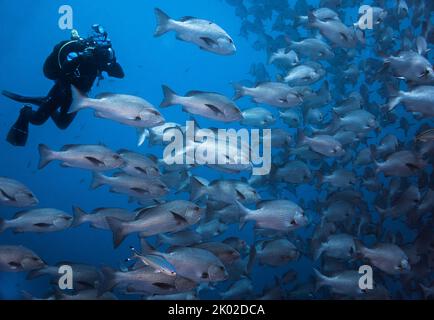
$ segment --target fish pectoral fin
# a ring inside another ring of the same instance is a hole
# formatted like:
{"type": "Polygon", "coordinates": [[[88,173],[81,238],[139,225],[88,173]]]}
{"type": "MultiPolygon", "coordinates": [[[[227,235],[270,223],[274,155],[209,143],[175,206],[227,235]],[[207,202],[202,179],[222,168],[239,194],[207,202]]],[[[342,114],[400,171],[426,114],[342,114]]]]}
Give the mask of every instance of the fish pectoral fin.
{"type": "Polygon", "coordinates": [[[205,106],[206,106],[210,109],[215,113],[217,114],[221,114],[224,115],[224,114],[220,109],[215,106],[211,104],[205,104],[205,106]]]}
{"type": "Polygon", "coordinates": [[[15,197],[12,196],[6,193],[4,190],[0,189],[0,195],[6,199],[8,201],[16,201],[15,197]]]}
{"type": "Polygon", "coordinates": [[[34,226],[42,228],[46,228],[51,226],[54,224],[46,223],[41,222],[41,223],[32,224],[34,225],[34,226]]]}
{"type": "Polygon", "coordinates": [[[86,156],[85,159],[86,159],[94,165],[99,166],[97,167],[101,167],[105,165],[104,162],[101,161],[96,158],[95,158],[91,156],[86,156]]]}
{"type": "Polygon", "coordinates": [[[246,198],[240,191],[236,190],[236,193],[238,197],[242,200],[246,200],[246,198]]]}
{"type": "Polygon", "coordinates": [[[129,189],[137,193],[142,194],[149,194],[149,191],[142,188],[134,187],[135,188],[131,188],[129,189]]]}
{"type": "Polygon", "coordinates": [[[177,222],[177,224],[188,224],[188,222],[184,217],[173,211],[170,211],[170,212],[173,216],[177,222]]]}
{"type": "Polygon", "coordinates": [[[217,42],[214,40],[208,37],[201,37],[200,39],[205,42],[207,46],[212,47],[217,45],[217,42]]]}
{"type": "Polygon", "coordinates": [[[341,32],[340,34],[341,38],[345,40],[346,41],[348,41],[348,38],[346,34],[341,32]]]}
{"type": "Polygon", "coordinates": [[[406,163],[406,165],[410,170],[415,171],[419,170],[420,168],[417,166],[411,163],[406,163]]]}
{"type": "Polygon", "coordinates": [[[17,269],[22,267],[21,263],[19,263],[15,261],[11,261],[7,263],[9,264],[8,265],[13,269],[17,269]]]}
{"type": "Polygon", "coordinates": [[[152,283],[152,285],[159,288],[163,290],[167,290],[176,289],[176,287],[170,284],[166,283],[158,282],[154,282],[156,283],[152,283]]]}

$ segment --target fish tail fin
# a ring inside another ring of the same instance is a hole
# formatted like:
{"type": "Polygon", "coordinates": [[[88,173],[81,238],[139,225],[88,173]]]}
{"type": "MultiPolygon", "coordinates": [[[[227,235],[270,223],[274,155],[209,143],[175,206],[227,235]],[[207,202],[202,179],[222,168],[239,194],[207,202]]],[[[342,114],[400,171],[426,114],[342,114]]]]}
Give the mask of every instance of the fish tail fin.
{"type": "Polygon", "coordinates": [[[165,85],[162,86],[164,96],[163,100],[160,105],[161,108],[170,107],[168,106],[174,105],[174,102],[177,95],[172,89],[165,85]]]}
{"type": "Polygon", "coordinates": [[[43,144],[40,144],[38,147],[40,158],[38,168],[40,170],[47,166],[50,162],[54,160],[54,152],[47,146],[43,144]]]}
{"type": "Polygon", "coordinates": [[[315,287],[315,291],[318,291],[319,289],[327,284],[327,279],[329,279],[316,269],[314,267],[314,272],[317,280],[316,281],[315,287]]]}
{"type": "Polygon", "coordinates": [[[84,219],[86,215],[87,215],[85,211],[78,207],[73,206],[73,216],[74,214],[73,222],[71,226],[74,227],[76,227],[84,223],[84,219]]]}
{"type": "Polygon", "coordinates": [[[243,229],[248,219],[248,217],[251,212],[251,211],[238,201],[235,201],[236,206],[237,204],[238,209],[241,214],[240,223],[240,230],[243,229]]]}
{"type": "Polygon", "coordinates": [[[190,199],[191,201],[195,201],[199,199],[203,196],[207,194],[207,185],[206,185],[201,181],[200,181],[195,177],[191,177],[191,182],[190,180],[191,188],[191,194],[190,199]]]}
{"type": "Polygon", "coordinates": [[[159,37],[171,30],[170,29],[170,22],[171,18],[164,12],[160,9],[159,8],[155,8],[155,13],[157,20],[157,27],[155,33],[154,32],[154,37],[159,37]]]}
{"type": "Polygon", "coordinates": [[[242,85],[238,83],[233,83],[233,85],[235,92],[233,99],[235,101],[245,96],[245,87],[242,85]]]}
{"type": "Polygon", "coordinates": [[[85,104],[87,97],[79,91],[76,87],[72,85],[71,88],[72,98],[72,102],[69,111],[71,113],[75,113],[82,109],[86,107],[85,104]]]}
{"type": "Polygon", "coordinates": [[[400,97],[402,96],[395,96],[397,97],[392,97],[389,101],[387,105],[387,109],[388,111],[392,111],[396,106],[400,104],[402,98],[400,97]]]}
{"type": "Polygon", "coordinates": [[[93,190],[94,190],[104,185],[105,183],[105,178],[101,173],[97,172],[93,172],[93,174],[91,186],[90,188],[93,190]]]}
{"type": "Polygon", "coordinates": [[[112,217],[107,217],[106,220],[113,234],[113,242],[114,248],[117,248],[122,243],[126,236],[126,235],[124,227],[124,223],[122,220],[112,217]]]}
{"type": "Polygon", "coordinates": [[[138,129],[137,130],[138,139],[137,146],[139,147],[143,145],[147,138],[148,140],[149,136],[149,130],[145,128],[140,128],[138,129]]]}
{"type": "Polygon", "coordinates": [[[101,280],[97,289],[98,289],[98,296],[102,296],[103,294],[112,290],[118,283],[116,276],[116,271],[113,269],[109,267],[102,267],[101,270],[101,280]]]}

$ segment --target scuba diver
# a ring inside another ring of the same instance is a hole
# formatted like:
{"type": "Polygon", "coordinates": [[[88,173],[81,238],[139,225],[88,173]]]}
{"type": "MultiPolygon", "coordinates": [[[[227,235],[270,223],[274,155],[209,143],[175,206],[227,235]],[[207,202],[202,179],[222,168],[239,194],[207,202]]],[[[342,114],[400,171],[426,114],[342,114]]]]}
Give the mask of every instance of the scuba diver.
{"type": "Polygon", "coordinates": [[[39,107],[36,111],[27,105],[23,107],[17,120],[8,133],[7,141],[15,146],[25,146],[28,137],[29,123],[36,125],[42,125],[51,117],[58,128],[63,130],[69,127],[77,114],[68,112],[72,101],[71,85],[74,85],[77,89],[86,94],[90,91],[96,79],[103,80],[102,72],[106,72],[111,77],[120,78],[124,77],[123,69],[116,60],[115,53],[107,33],[102,26],[97,24],[92,26],[93,34],[87,39],[81,38],[76,30],[72,30],[71,40],[61,42],[54,47],[53,51],[46,60],[43,69],[44,75],[49,79],[56,82],[46,97],[25,97],[3,90],[3,95],[15,101],[27,104],[32,104],[39,107]]]}

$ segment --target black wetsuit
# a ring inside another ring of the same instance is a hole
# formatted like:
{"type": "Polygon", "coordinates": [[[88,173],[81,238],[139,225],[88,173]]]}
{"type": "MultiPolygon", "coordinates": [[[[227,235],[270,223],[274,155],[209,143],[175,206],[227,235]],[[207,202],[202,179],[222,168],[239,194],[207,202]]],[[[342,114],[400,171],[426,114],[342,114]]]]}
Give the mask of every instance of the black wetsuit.
{"type": "Polygon", "coordinates": [[[46,77],[57,82],[46,97],[37,98],[35,97],[24,97],[3,90],[3,95],[19,102],[33,104],[39,106],[38,110],[34,111],[30,106],[23,107],[21,111],[18,119],[9,132],[7,140],[12,144],[16,146],[25,146],[28,135],[29,123],[36,125],[42,125],[51,117],[58,128],[65,129],[71,124],[76,114],[69,113],[69,109],[72,101],[71,84],[84,93],[88,93],[91,89],[96,79],[100,76],[103,71],[107,72],[109,76],[120,78],[124,78],[124,73],[121,66],[117,62],[111,45],[99,45],[90,39],[77,39],[79,40],[64,41],[55,46],[52,52],[45,62],[43,70],[46,77]]]}

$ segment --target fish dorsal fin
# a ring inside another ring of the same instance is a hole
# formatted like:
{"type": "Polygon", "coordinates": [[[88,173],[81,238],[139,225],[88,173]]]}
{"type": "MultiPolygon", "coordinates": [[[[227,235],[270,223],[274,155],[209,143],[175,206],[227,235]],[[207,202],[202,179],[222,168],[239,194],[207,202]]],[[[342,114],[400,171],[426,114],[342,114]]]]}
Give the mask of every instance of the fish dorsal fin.
{"type": "Polygon", "coordinates": [[[197,20],[197,18],[192,16],[185,16],[181,18],[180,21],[183,22],[189,21],[192,20],[197,20]]]}
{"type": "Polygon", "coordinates": [[[180,224],[188,224],[188,221],[182,216],[175,212],[171,210],[170,212],[173,216],[179,225],[180,224]]]}
{"type": "Polygon", "coordinates": [[[187,97],[191,97],[197,95],[205,94],[206,92],[198,90],[193,90],[189,91],[186,95],[187,97]]]}

